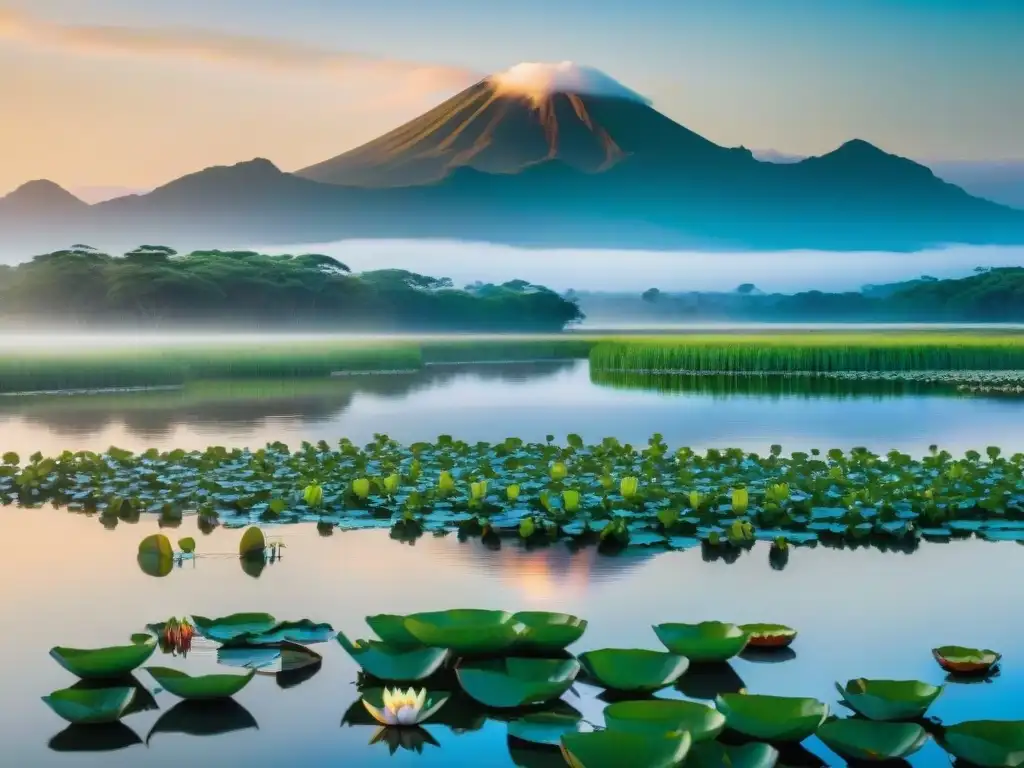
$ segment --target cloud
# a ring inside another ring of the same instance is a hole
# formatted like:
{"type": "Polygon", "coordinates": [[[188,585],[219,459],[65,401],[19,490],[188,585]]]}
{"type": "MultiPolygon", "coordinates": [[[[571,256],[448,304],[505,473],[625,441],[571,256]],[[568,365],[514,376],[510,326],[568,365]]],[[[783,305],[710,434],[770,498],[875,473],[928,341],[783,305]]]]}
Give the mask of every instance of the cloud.
{"type": "Polygon", "coordinates": [[[405,91],[437,91],[463,88],[480,79],[481,75],[463,67],[419,63],[319,48],[298,43],[181,27],[157,27],[149,28],[95,25],[70,25],[57,23],[20,12],[0,9],[0,39],[89,55],[153,56],[190,59],[230,65],[319,74],[359,82],[369,78],[380,78],[405,91]]]}

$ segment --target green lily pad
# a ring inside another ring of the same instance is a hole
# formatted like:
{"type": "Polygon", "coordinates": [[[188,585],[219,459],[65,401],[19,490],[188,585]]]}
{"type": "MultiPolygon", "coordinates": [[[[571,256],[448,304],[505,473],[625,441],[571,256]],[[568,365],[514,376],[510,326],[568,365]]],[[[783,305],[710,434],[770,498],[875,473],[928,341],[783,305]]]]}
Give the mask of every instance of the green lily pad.
{"type": "Polygon", "coordinates": [[[560,746],[563,734],[577,732],[582,719],[580,713],[570,714],[555,712],[541,712],[532,714],[510,721],[507,725],[507,735],[525,742],[548,746],[560,746]]]}
{"type": "Polygon", "coordinates": [[[269,631],[279,624],[274,616],[264,613],[238,613],[213,619],[196,615],[191,616],[192,622],[197,632],[208,639],[218,642],[227,643],[246,635],[258,634],[269,631]]]}
{"type": "Polygon", "coordinates": [[[684,656],[694,663],[725,661],[739,654],[748,643],[748,635],[736,625],[713,621],[708,621],[696,624],[674,623],[667,623],[654,626],[654,630],[660,641],[673,653],[684,656]]]}
{"type": "Polygon", "coordinates": [[[239,554],[242,559],[262,559],[266,548],[266,542],[265,537],[261,529],[255,526],[247,528],[243,534],[239,544],[239,554]]]}
{"type": "Polygon", "coordinates": [[[624,731],[657,736],[676,731],[689,731],[695,743],[715,739],[725,726],[725,717],[715,709],[704,704],[689,701],[652,699],[646,700],[615,702],[605,707],[604,716],[606,727],[611,730],[624,731]]]}
{"type": "Polygon", "coordinates": [[[648,734],[604,730],[600,731],[570,733],[563,735],[561,742],[562,752],[570,768],[621,768],[626,765],[632,768],[674,768],[683,762],[692,744],[692,738],[685,732],[654,737],[648,734]]]}
{"type": "Polygon", "coordinates": [[[983,768],[1017,768],[1024,765],[1024,721],[992,720],[964,721],[945,728],[939,739],[945,749],[956,757],[983,768]]]}
{"type": "Polygon", "coordinates": [[[421,647],[409,649],[394,646],[382,641],[368,640],[359,640],[351,641],[340,631],[336,637],[337,641],[364,671],[383,681],[408,682],[425,679],[435,673],[445,661],[448,651],[442,648],[421,647]]]}
{"type": "Polygon", "coordinates": [[[455,609],[446,611],[411,614],[405,618],[405,626],[409,633],[423,645],[449,649],[454,656],[495,654],[509,649],[519,640],[526,627],[516,620],[512,614],[506,612],[474,609],[455,609]]]}
{"type": "Polygon", "coordinates": [[[488,707],[497,708],[514,708],[538,705],[558,698],[571,687],[580,669],[580,662],[574,659],[555,660],[511,657],[498,660],[492,660],[460,665],[456,670],[456,675],[463,690],[473,699],[488,707]]]}
{"type": "Polygon", "coordinates": [[[378,614],[366,617],[366,622],[373,632],[384,642],[394,648],[418,648],[424,646],[408,630],[405,625],[406,616],[394,614],[378,614]]]}
{"type": "Polygon", "coordinates": [[[749,635],[748,648],[762,648],[766,649],[787,647],[792,644],[798,634],[795,629],[782,624],[760,623],[740,625],[740,629],[749,635]]]}
{"type": "Polygon", "coordinates": [[[150,637],[149,642],[95,649],[81,649],[62,647],[53,647],[49,653],[60,665],[73,674],[83,679],[98,679],[115,678],[125,676],[149,659],[155,650],[157,643],[155,637],[150,637]]]}
{"type": "Polygon", "coordinates": [[[72,724],[104,724],[118,721],[129,707],[135,694],[135,689],[127,687],[95,689],[64,689],[55,691],[41,699],[59,716],[72,724]]]}
{"type": "Polygon", "coordinates": [[[685,657],[670,653],[641,649],[601,649],[580,654],[579,660],[588,676],[601,685],[612,690],[635,693],[653,692],[671,685],[687,670],[689,663],[685,657]]]}
{"type": "Polygon", "coordinates": [[[159,666],[145,669],[163,689],[182,699],[199,701],[232,697],[243,689],[255,676],[257,670],[253,669],[242,675],[214,674],[192,676],[179,670],[159,666]]]}
{"type": "Polygon", "coordinates": [[[140,543],[138,549],[138,555],[159,558],[173,558],[173,549],[168,537],[162,534],[153,534],[143,539],[140,543]]]}
{"type": "Polygon", "coordinates": [[[586,620],[567,614],[548,612],[520,612],[513,615],[514,620],[525,625],[525,629],[517,643],[517,648],[540,653],[562,650],[580,639],[585,631],[588,623],[586,620]]]}
{"type": "Polygon", "coordinates": [[[181,551],[187,554],[194,553],[196,546],[195,538],[190,537],[186,537],[178,540],[178,545],[181,551]]]}
{"type": "Polygon", "coordinates": [[[769,744],[754,742],[741,745],[727,745],[714,741],[694,742],[683,764],[684,768],[775,768],[779,758],[779,751],[769,744]]]}
{"type": "Polygon", "coordinates": [[[334,629],[329,623],[316,623],[306,618],[295,622],[281,622],[265,632],[249,633],[232,638],[231,644],[258,645],[272,645],[287,642],[299,644],[306,644],[324,642],[334,637],[334,629]]]}
{"type": "Polygon", "coordinates": [[[811,698],[784,697],[738,693],[720,694],[716,700],[717,709],[726,717],[727,728],[748,737],[769,742],[801,741],[814,733],[828,715],[829,709],[825,703],[811,698]]]}
{"type": "Polygon", "coordinates": [[[1000,653],[987,649],[975,649],[951,645],[936,648],[932,650],[933,656],[943,669],[954,674],[987,674],[1002,658],[1000,653]]]}
{"type": "Polygon", "coordinates": [[[129,705],[122,713],[122,718],[141,712],[158,710],[159,707],[151,692],[133,675],[128,675],[120,677],[89,680],[78,680],[68,689],[74,691],[92,691],[115,688],[130,688],[134,691],[134,695],[129,705]]]}
{"type": "Polygon", "coordinates": [[[174,561],[173,556],[164,556],[154,553],[144,553],[140,552],[137,557],[137,562],[141,570],[147,575],[158,578],[164,577],[168,575],[172,572],[174,565],[174,561]]]}
{"type": "Polygon", "coordinates": [[[840,756],[849,760],[880,761],[905,759],[916,752],[927,742],[929,735],[920,725],[913,723],[876,722],[859,719],[839,719],[824,722],[815,733],[822,742],[840,756]]]}
{"type": "Polygon", "coordinates": [[[859,678],[848,681],[845,688],[837,682],[836,688],[845,704],[859,714],[872,720],[888,721],[897,720],[911,720],[923,717],[927,710],[943,690],[943,686],[936,686],[918,681],[870,680],[859,678]]]}

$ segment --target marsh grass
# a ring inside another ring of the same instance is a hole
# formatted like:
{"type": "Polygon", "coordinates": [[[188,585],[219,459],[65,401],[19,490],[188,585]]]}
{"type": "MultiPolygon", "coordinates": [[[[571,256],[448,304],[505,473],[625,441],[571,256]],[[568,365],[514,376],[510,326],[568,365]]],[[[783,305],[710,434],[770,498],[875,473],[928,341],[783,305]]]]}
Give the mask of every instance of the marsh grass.
{"type": "Polygon", "coordinates": [[[819,334],[699,335],[660,339],[653,338],[602,342],[594,346],[589,356],[592,369],[607,371],[662,372],[748,372],[917,371],[998,370],[1024,369],[1024,335],[1001,335],[953,333],[883,334],[819,334]]]}

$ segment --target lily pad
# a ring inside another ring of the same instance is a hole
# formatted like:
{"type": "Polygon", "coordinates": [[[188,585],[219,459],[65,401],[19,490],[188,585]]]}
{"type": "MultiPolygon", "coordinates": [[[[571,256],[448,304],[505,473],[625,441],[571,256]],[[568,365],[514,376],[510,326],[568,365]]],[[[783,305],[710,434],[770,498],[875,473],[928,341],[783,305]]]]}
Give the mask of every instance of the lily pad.
{"type": "Polygon", "coordinates": [[[609,730],[624,731],[652,736],[658,736],[677,731],[685,731],[690,733],[695,743],[715,739],[725,726],[725,717],[715,709],[704,704],[686,701],[650,699],[646,700],[615,702],[605,707],[604,716],[606,726],[609,730]]]}
{"type": "Polygon", "coordinates": [[[541,653],[562,650],[580,639],[585,631],[588,621],[568,614],[548,612],[520,612],[513,615],[514,620],[525,625],[525,629],[517,643],[518,649],[541,653]]]}
{"type": "Polygon", "coordinates": [[[939,739],[945,749],[956,757],[968,762],[973,765],[985,768],[1017,768],[1024,765],[1024,721],[990,720],[964,721],[948,727],[943,730],[939,739]]]}
{"type": "Polygon", "coordinates": [[[850,709],[867,718],[880,721],[911,720],[921,718],[943,690],[943,686],[935,686],[919,681],[872,680],[859,678],[848,681],[845,688],[837,682],[835,686],[843,701],[850,709]]]}
{"type": "Polygon", "coordinates": [[[687,768],[774,768],[779,758],[779,751],[768,744],[756,742],[739,745],[727,745],[714,741],[694,742],[683,765],[687,768]]]}
{"type": "Polygon", "coordinates": [[[435,673],[445,661],[448,651],[442,648],[421,647],[409,649],[394,646],[386,642],[373,640],[359,640],[351,641],[340,631],[336,637],[337,641],[364,671],[383,681],[396,682],[409,682],[424,679],[435,673]]]}
{"type": "Polygon", "coordinates": [[[378,614],[366,617],[366,622],[371,629],[382,641],[395,648],[418,648],[424,646],[408,630],[405,625],[406,616],[395,614],[378,614]]]}
{"type": "Polygon", "coordinates": [[[760,623],[740,625],[740,629],[749,635],[748,648],[784,648],[792,644],[798,634],[795,629],[782,624],[760,623]]]}
{"type": "Polygon", "coordinates": [[[216,674],[199,675],[193,676],[181,671],[165,667],[147,667],[146,670],[162,688],[174,695],[187,700],[206,700],[232,697],[239,692],[252,680],[256,673],[256,669],[251,669],[248,673],[240,675],[216,674]]]}
{"type": "Polygon", "coordinates": [[[801,741],[814,733],[828,715],[829,709],[825,703],[811,698],[784,697],[738,693],[718,695],[716,702],[717,708],[726,718],[727,727],[740,734],[755,739],[772,742],[801,741]]]}
{"type": "Polygon", "coordinates": [[[903,760],[916,752],[928,741],[929,735],[920,725],[913,723],[876,722],[859,719],[839,719],[824,722],[815,734],[833,751],[847,760],[874,761],[903,760]]]}
{"type": "Polygon", "coordinates": [[[116,678],[108,678],[92,680],[78,680],[68,690],[87,692],[115,688],[131,688],[135,694],[122,714],[122,718],[141,712],[152,711],[160,709],[152,693],[133,675],[128,675],[116,678]]]}
{"type": "Polygon", "coordinates": [[[278,623],[274,617],[266,613],[238,613],[213,619],[202,616],[194,615],[191,618],[197,632],[208,639],[218,642],[227,643],[245,635],[258,634],[272,630],[278,623]]]}
{"type": "Polygon", "coordinates": [[[123,716],[130,705],[135,694],[135,689],[130,687],[86,689],[69,688],[55,691],[41,699],[59,716],[72,724],[106,724],[116,722],[123,716]]]}
{"type": "Polygon", "coordinates": [[[499,660],[492,660],[460,665],[456,670],[456,675],[463,690],[472,698],[485,706],[495,708],[514,708],[538,705],[558,698],[571,687],[580,669],[580,662],[573,658],[560,660],[511,657],[499,660]]]}
{"type": "Polygon", "coordinates": [[[561,742],[562,752],[570,768],[621,768],[626,765],[632,768],[673,768],[680,765],[685,758],[692,744],[692,739],[688,733],[666,734],[660,737],[652,737],[648,734],[604,730],[600,731],[570,733],[563,735],[561,742]]]}
{"type": "Polygon", "coordinates": [[[601,649],[580,654],[579,659],[588,677],[604,687],[617,691],[636,693],[654,692],[672,684],[687,670],[689,663],[685,657],[670,653],[641,649],[601,649]]]}
{"type": "Polygon", "coordinates": [[[582,719],[580,713],[566,714],[558,712],[541,712],[527,715],[511,721],[507,725],[507,733],[509,737],[533,744],[549,746],[561,746],[561,737],[567,733],[577,732],[582,719]]]}
{"type": "Polygon", "coordinates": [[[157,642],[155,637],[150,637],[149,642],[95,649],[81,649],[62,647],[53,647],[49,653],[60,665],[73,674],[83,679],[102,679],[123,677],[147,661],[156,649],[157,642]]]}
{"type": "Polygon", "coordinates": [[[694,663],[725,661],[735,656],[743,650],[748,641],[748,635],[736,625],[715,621],[707,621],[696,624],[672,623],[659,624],[653,627],[660,641],[673,653],[684,656],[694,663]]]}
{"type": "Polygon", "coordinates": [[[986,649],[975,649],[958,646],[942,646],[932,650],[933,656],[943,669],[949,672],[966,675],[975,674],[982,675],[988,673],[1001,659],[1001,653],[986,649]]]}
{"type": "Polygon", "coordinates": [[[138,556],[143,556],[157,558],[173,558],[173,548],[168,537],[162,534],[153,534],[143,539],[140,543],[138,549],[138,556]]]}
{"type": "Polygon", "coordinates": [[[405,618],[405,627],[413,637],[426,646],[449,649],[454,656],[469,656],[501,653],[515,645],[525,630],[525,625],[515,620],[514,616],[508,612],[473,609],[456,609],[446,611],[411,614],[405,618]]]}
{"type": "Polygon", "coordinates": [[[233,638],[230,643],[249,645],[272,645],[287,642],[299,644],[306,644],[324,642],[332,638],[335,634],[332,626],[327,623],[316,623],[306,618],[295,622],[281,622],[266,632],[254,633],[249,633],[233,638]]]}
{"type": "Polygon", "coordinates": [[[266,546],[266,542],[265,537],[261,529],[255,526],[247,528],[243,534],[239,544],[239,554],[242,559],[263,559],[266,546]]]}

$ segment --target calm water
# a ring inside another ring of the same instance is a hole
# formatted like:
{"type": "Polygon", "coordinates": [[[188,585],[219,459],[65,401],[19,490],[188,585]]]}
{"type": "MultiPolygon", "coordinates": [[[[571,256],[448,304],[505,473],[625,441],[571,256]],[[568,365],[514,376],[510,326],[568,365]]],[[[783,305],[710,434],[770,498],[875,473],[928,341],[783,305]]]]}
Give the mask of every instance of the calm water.
{"type": "MultiPolygon", "coordinates": [[[[57,644],[87,647],[120,643],[149,623],[189,613],[215,616],[237,611],[267,611],[280,618],[326,620],[352,637],[366,637],[365,614],[469,607],[571,611],[590,619],[589,630],[573,651],[609,646],[659,648],[650,624],[666,621],[782,621],[800,629],[792,660],[773,664],[734,660],[731,673],[710,679],[686,675],[679,688],[698,699],[743,686],[752,692],[819,697],[840,712],[832,682],[861,676],[942,682],[944,676],[928,652],[935,644],[958,643],[1007,650],[1004,672],[990,684],[950,684],[930,712],[946,722],[982,717],[1024,718],[1024,665],[1013,652],[1024,629],[1024,614],[1007,608],[1024,600],[1024,563],[1019,545],[970,541],[924,546],[913,555],[809,549],[795,549],[784,571],[770,569],[766,549],[759,546],[733,564],[703,562],[699,551],[612,558],[589,550],[573,554],[561,546],[528,552],[511,544],[494,553],[475,542],[426,537],[409,547],[376,532],[350,532],[321,538],[312,525],[278,528],[286,544],[285,556],[255,579],[241,571],[236,557],[203,557],[159,579],[143,575],[134,560],[136,543],[157,526],[147,522],[106,530],[94,519],[58,511],[2,509],[0,523],[10,545],[0,561],[0,607],[6,631],[0,666],[0,734],[5,766],[170,766],[190,765],[513,766],[503,723],[488,719],[480,730],[457,734],[443,726],[426,726],[440,746],[427,746],[421,755],[401,750],[391,757],[385,744],[369,745],[374,728],[341,725],[343,714],[358,698],[355,666],[335,642],[313,646],[324,658],[319,672],[297,686],[283,689],[272,676],[258,676],[236,699],[241,708],[221,709],[198,720],[140,670],[135,677],[154,694],[158,709],[128,716],[106,745],[66,727],[38,698],[75,680],[46,655],[57,644]],[[181,732],[201,726],[218,734],[199,736],[181,732]]],[[[220,529],[203,536],[189,518],[172,535],[196,535],[201,553],[236,552],[238,531],[220,529]]],[[[206,672],[217,668],[212,650],[199,643],[185,661],[156,653],[149,663],[206,672]]],[[[591,721],[600,722],[601,702],[593,688],[580,684],[564,698],[591,721]]],[[[915,766],[947,765],[944,753],[932,743],[912,759],[915,766]]],[[[812,738],[803,745],[829,766],[843,763],[812,738]]]]}
{"type": "Polygon", "coordinates": [[[933,443],[955,452],[997,444],[1007,451],[1024,450],[1024,399],[971,397],[921,391],[905,395],[880,394],[872,387],[843,387],[833,395],[717,394],[707,391],[662,393],[654,390],[616,388],[592,383],[586,360],[561,363],[436,367],[415,374],[343,377],[329,380],[201,385],[184,390],[110,395],[0,397],[0,448],[28,454],[36,450],[52,455],[66,449],[103,450],[112,445],[135,450],[151,447],[201,449],[213,444],[256,447],[277,439],[296,447],[302,440],[335,442],[344,435],[361,444],[382,432],[402,441],[430,440],[447,433],[467,441],[498,441],[513,435],[532,441],[575,432],[594,442],[612,434],[624,442],[643,443],[657,431],[671,444],[695,447],[738,447],[764,452],[774,442],[788,450],[864,446],[883,452],[894,448],[920,455],[933,443]]]}

